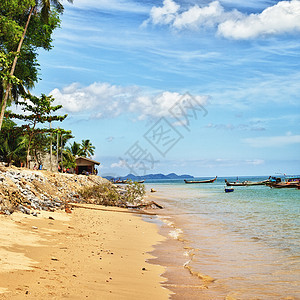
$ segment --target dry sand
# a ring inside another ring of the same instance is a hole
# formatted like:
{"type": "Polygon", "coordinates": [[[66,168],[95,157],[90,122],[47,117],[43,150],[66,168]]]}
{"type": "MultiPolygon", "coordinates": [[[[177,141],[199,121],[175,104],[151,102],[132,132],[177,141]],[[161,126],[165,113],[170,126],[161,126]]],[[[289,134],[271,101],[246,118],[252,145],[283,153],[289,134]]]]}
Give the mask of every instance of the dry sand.
{"type": "Polygon", "coordinates": [[[37,217],[16,213],[10,216],[0,215],[0,299],[143,299],[169,299],[170,291],[162,287],[161,283],[166,280],[160,275],[166,271],[163,267],[146,262],[152,257],[148,252],[152,251],[154,245],[163,240],[163,237],[158,234],[156,225],[144,221],[139,217],[119,208],[109,208],[105,207],[104,211],[91,209],[75,208],[70,216],[63,212],[43,212],[37,217]]]}

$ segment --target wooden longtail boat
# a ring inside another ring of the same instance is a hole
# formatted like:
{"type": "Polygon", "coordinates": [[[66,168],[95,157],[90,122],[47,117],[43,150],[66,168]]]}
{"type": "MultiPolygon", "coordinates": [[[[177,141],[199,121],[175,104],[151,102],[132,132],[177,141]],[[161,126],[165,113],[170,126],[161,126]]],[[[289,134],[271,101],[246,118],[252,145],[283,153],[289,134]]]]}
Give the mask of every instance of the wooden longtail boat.
{"type": "Polygon", "coordinates": [[[289,178],[286,178],[286,180],[282,182],[280,178],[276,178],[276,180],[272,179],[274,180],[269,181],[266,185],[272,188],[297,188],[298,190],[300,183],[300,177],[293,177],[289,178]]]}
{"type": "Polygon", "coordinates": [[[117,180],[113,182],[116,184],[124,184],[128,183],[128,180],[117,180]]]}
{"type": "MultiPolygon", "coordinates": [[[[127,184],[131,181],[129,180],[116,180],[111,182],[114,182],[112,183],[119,184],[127,184]]],[[[146,180],[143,180],[139,181],[135,181],[138,183],[144,183],[145,181],[146,180]]]]}
{"type": "Polygon", "coordinates": [[[184,182],[188,184],[195,183],[212,183],[217,179],[217,175],[216,177],[212,179],[199,181],[189,180],[184,180],[184,182]]]}
{"type": "Polygon", "coordinates": [[[249,186],[262,185],[266,185],[269,181],[270,180],[266,180],[257,182],[246,181],[240,182],[228,182],[225,178],[225,182],[227,186],[249,186]]]}

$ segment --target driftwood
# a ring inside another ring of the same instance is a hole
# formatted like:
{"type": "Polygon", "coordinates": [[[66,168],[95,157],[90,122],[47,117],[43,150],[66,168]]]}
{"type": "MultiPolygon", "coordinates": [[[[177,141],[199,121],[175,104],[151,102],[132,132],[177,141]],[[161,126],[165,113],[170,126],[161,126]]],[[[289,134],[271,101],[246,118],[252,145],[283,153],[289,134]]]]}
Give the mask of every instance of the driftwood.
{"type": "MultiPolygon", "coordinates": [[[[155,213],[143,211],[132,211],[124,209],[125,210],[118,210],[119,207],[111,207],[111,209],[102,207],[96,207],[96,205],[92,206],[88,206],[88,203],[87,205],[72,203],[68,203],[68,204],[70,207],[87,209],[96,210],[106,211],[110,212],[121,213],[129,213],[145,215],[155,215],[155,213]]],[[[132,208],[131,206],[130,208],[132,208]]]]}
{"type": "Polygon", "coordinates": [[[127,208],[139,209],[140,208],[145,208],[149,207],[153,205],[160,209],[163,209],[163,206],[160,205],[153,201],[149,202],[136,205],[127,205],[127,208]]]}

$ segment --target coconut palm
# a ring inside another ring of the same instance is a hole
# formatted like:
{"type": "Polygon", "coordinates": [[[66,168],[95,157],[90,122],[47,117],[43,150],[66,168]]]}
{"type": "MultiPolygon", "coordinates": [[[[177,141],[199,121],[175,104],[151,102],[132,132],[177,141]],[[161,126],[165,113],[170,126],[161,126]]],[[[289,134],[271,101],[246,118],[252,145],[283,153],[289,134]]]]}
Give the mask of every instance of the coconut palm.
{"type": "Polygon", "coordinates": [[[65,149],[71,153],[74,157],[84,155],[83,149],[82,149],[80,144],[74,141],[71,145],[65,148],[65,149]]]}
{"type": "Polygon", "coordinates": [[[82,140],[81,146],[82,152],[83,150],[83,154],[86,158],[87,156],[92,157],[90,156],[94,155],[95,146],[92,145],[90,141],[91,140],[82,140]]]}
{"type": "Polygon", "coordinates": [[[63,152],[63,164],[62,164],[64,168],[68,169],[69,168],[75,168],[76,166],[76,159],[70,151],[70,149],[65,149],[63,152]]]}
{"type": "Polygon", "coordinates": [[[26,160],[26,152],[28,141],[27,137],[23,135],[21,130],[15,126],[15,123],[10,120],[6,119],[4,123],[4,128],[1,132],[0,137],[0,160],[7,162],[10,166],[13,163],[19,163],[26,160]]]}
{"type": "MultiPolygon", "coordinates": [[[[12,77],[14,74],[17,62],[21,49],[30,21],[31,17],[34,12],[40,11],[42,20],[46,23],[48,23],[50,11],[51,11],[51,5],[58,11],[56,12],[62,13],[63,11],[63,7],[59,0],[35,0],[35,5],[31,7],[28,16],[27,21],[25,25],[23,33],[18,45],[17,49],[10,72],[9,76],[12,77]]],[[[5,94],[1,104],[0,121],[0,131],[2,126],[5,111],[8,99],[11,92],[12,85],[10,81],[5,84],[5,94]]],[[[73,3],[73,0],[67,0],[68,2],[73,3]]]]}

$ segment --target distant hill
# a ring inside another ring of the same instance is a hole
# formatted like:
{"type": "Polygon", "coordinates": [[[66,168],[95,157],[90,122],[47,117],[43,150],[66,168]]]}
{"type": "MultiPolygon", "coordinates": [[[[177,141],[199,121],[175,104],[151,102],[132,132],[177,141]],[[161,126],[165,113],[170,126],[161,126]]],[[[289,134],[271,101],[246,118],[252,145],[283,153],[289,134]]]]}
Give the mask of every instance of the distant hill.
{"type": "MultiPolygon", "coordinates": [[[[121,177],[117,177],[117,179],[123,180],[130,179],[134,181],[138,180],[142,180],[161,179],[189,179],[194,178],[193,176],[185,174],[183,175],[178,175],[174,173],[171,173],[166,175],[159,173],[157,174],[149,174],[142,176],[136,176],[132,174],[129,174],[125,176],[121,177]]],[[[104,177],[110,180],[113,177],[104,177]]]]}

